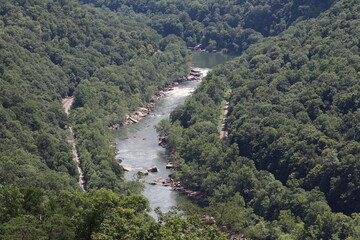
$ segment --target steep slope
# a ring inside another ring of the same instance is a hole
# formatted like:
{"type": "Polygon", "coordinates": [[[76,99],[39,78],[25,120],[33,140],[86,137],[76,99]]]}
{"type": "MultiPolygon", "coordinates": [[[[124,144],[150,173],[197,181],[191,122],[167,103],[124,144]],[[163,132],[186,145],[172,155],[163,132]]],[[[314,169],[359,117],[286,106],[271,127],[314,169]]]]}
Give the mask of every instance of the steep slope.
{"type": "Polygon", "coordinates": [[[315,19],[300,22],[276,37],[272,37],[250,47],[242,56],[212,72],[191,99],[172,113],[171,120],[173,124],[167,137],[168,149],[173,152],[173,161],[180,165],[179,169],[174,175],[186,187],[204,193],[211,205],[205,210],[218,217],[217,221],[228,230],[241,233],[252,239],[356,239],[359,213],[359,153],[359,60],[359,5],[357,1],[343,0],[315,19]],[[228,116],[229,142],[225,145],[218,137],[218,117],[222,111],[222,102],[228,87],[232,89],[228,116]],[[352,218],[343,214],[353,214],[352,218]]]}
{"type": "Polygon", "coordinates": [[[175,36],[162,37],[143,23],[141,17],[116,14],[108,10],[95,8],[70,0],[26,0],[22,1],[2,0],[0,4],[0,175],[0,239],[102,239],[106,238],[151,239],[177,238],[181,237],[211,239],[226,239],[215,227],[204,226],[197,218],[185,219],[179,214],[160,215],[161,223],[157,222],[148,215],[148,202],[144,197],[131,193],[138,190],[139,184],[124,182],[120,166],[115,160],[114,148],[110,146],[109,125],[121,122],[129,113],[149,100],[160,88],[182,76],[189,70],[190,56],[183,41],[175,36]],[[81,192],[77,182],[79,178],[67,138],[70,125],[74,126],[75,139],[86,181],[86,192],[81,192]],[[75,100],[68,119],[61,104],[61,99],[75,94],[75,100]]]}
{"type": "Polygon", "coordinates": [[[185,46],[180,39],[170,36],[164,39],[153,30],[145,25],[140,17],[135,20],[134,16],[119,15],[105,9],[94,8],[74,1],[20,1],[2,0],[0,8],[0,97],[1,127],[0,159],[1,183],[38,186],[44,189],[59,191],[61,189],[76,189],[77,172],[75,164],[72,160],[71,147],[65,140],[68,134],[66,128],[69,123],[61,105],[61,98],[76,94],[71,119],[76,124],[74,129],[78,144],[80,158],[85,170],[85,179],[90,182],[90,187],[108,187],[120,191],[122,182],[122,170],[114,159],[114,149],[110,147],[107,135],[107,126],[120,121],[130,112],[144,103],[162,86],[185,74],[189,66],[189,56],[185,46]],[[90,181],[91,176],[104,177],[101,181],[90,181]]]}
{"type": "Polygon", "coordinates": [[[359,239],[359,88],[359,3],[355,0],[322,1],[91,1],[97,6],[108,6],[117,12],[78,3],[74,0],[2,0],[0,6],[0,223],[0,238],[13,239],[28,237],[34,239],[105,239],[124,236],[131,238],[185,238],[222,239],[219,233],[213,226],[207,227],[191,218],[161,216],[162,225],[148,219],[146,199],[130,193],[136,184],[123,182],[122,170],[114,159],[114,149],[109,145],[108,126],[123,121],[127,114],[144,104],[164,85],[184,75],[189,67],[189,53],[181,37],[190,45],[200,44],[209,49],[226,49],[236,52],[247,50],[242,56],[210,73],[193,97],[171,114],[172,125],[167,136],[168,148],[173,154],[172,159],[180,168],[173,174],[186,187],[204,193],[210,205],[202,211],[215,216],[217,223],[226,230],[253,239],[359,239]],[[88,193],[79,193],[78,176],[67,139],[70,122],[73,126],[88,193]],[[228,119],[229,143],[219,139],[218,117],[222,114],[224,100],[230,101],[228,119]],[[75,95],[75,100],[69,121],[61,106],[61,98],[75,95]],[[93,190],[104,187],[125,195],[118,195],[108,190],[93,190]],[[225,99],[229,88],[233,90],[229,99],[225,99]]]}
{"type": "Polygon", "coordinates": [[[185,40],[188,46],[194,46],[200,44],[203,49],[228,51],[234,54],[241,52],[264,37],[277,35],[295,23],[299,21],[315,17],[330,7],[336,0],[309,1],[311,0],[287,0],[283,1],[273,0],[246,0],[242,1],[228,0],[185,0],[181,1],[175,0],[168,1],[148,0],[111,0],[107,1],[99,0],[81,0],[84,2],[93,4],[99,7],[105,6],[115,11],[127,9],[130,12],[142,13],[149,18],[148,22],[151,27],[164,36],[171,34],[175,34],[185,40]]]}

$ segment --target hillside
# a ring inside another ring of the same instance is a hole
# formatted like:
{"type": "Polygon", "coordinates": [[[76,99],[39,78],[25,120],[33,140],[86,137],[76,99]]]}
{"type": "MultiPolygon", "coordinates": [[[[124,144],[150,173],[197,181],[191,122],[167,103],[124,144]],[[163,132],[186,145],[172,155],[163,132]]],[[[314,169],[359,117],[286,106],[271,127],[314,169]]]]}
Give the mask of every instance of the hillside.
{"type": "Polygon", "coordinates": [[[122,0],[0,0],[0,239],[226,239],[224,232],[248,239],[339,239],[354,240],[360,238],[360,169],[359,118],[360,92],[359,23],[360,5],[357,0],[296,1],[258,0],[195,0],[138,0],[134,1],[122,0]],[[110,126],[123,122],[130,113],[146,104],[164,86],[186,75],[190,69],[191,52],[186,48],[200,44],[208,50],[229,52],[240,56],[211,72],[192,96],[172,113],[169,121],[163,121],[157,128],[162,130],[171,159],[178,168],[173,175],[186,188],[201,194],[203,206],[188,206],[186,219],[179,213],[160,214],[157,222],[148,215],[149,205],[147,199],[140,195],[141,183],[124,181],[122,168],[115,159],[115,148],[111,146],[110,126]],[[69,125],[73,127],[76,144],[85,181],[85,193],[79,187],[77,169],[69,142],[69,125]],[[226,101],[229,105],[226,121],[227,139],[218,136],[226,101]],[[68,118],[61,104],[61,99],[73,95],[74,101],[68,118]],[[200,221],[196,214],[214,216],[217,223],[200,221]]]}
{"type": "Polygon", "coordinates": [[[277,35],[295,23],[300,21],[318,16],[322,12],[329,8],[336,0],[329,0],[316,1],[302,0],[298,1],[290,0],[281,1],[275,0],[246,0],[242,1],[228,0],[185,0],[181,1],[175,0],[160,1],[156,0],[111,0],[107,1],[99,0],[82,0],[83,2],[93,4],[94,6],[101,7],[105,6],[114,11],[124,11],[141,13],[149,19],[148,24],[160,34],[166,36],[170,34],[174,34],[185,40],[188,46],[195,46],[201,43],[201,48],[211,50],[219,50],[233,54],[240,53],[251,45],[258,42],[265,37],[277,35]]]}
{"type": "Polygon", "coordinates": [[[183,219],[181,215],[171,214],[161,216],[162,225],[147,214],[149,208],[147,199],[136,194],[141,186],[134,182],[125,182],[121,167],[115,159],[115,148],[111,147],[108,126],[123,121],[128,114],[149,101],[150,97],[166,84],[178,79],[189,71],[190,55],[183,41],[175,36],[162,37],[144,23],[140,17],[117,14],[105,9],[96,8],[71,0],[60,1],[44,0],[18,1],[2,0],[0,4],[0,195],[0,239],[101,239],[110,235],[125,236],[130,239],[156,238],[161,240],[165,236],[187,236],[191,238],[215,236],[220,239],[224,238],[215,228],[205,226],[196,218],[183,219]],[[70,147],[66,140],[69,135],[68,125],[73,125],[82,168],[84,172],[86,193],[82,193],[77,182],[79,177],[70,147]],[[76,96],[68,119],[61,104],[61,99],[68,96],[76,96]]]}
{"type": "Polygon", "coordinates": [[[345,0],[338,2],[318,17],[297,23],[276,37],[270,37],[252,46],[235,60],[215,69],[192,97],[182,106],[173,112],[171,117],[172,127],[168,132],[167,147],[173,154],[173,161],[180,165],[175,175],[185,187],[206,194],[210,206],[200,211],[211,212],[225,229],[242,234],[251,239],[356,239],[358,235],[359,217],[360,156],[359,145],[359,37],[359,4],[355,1],[345,0]],[[230,102],[227,123],[229,138],[225,142],[219,138],[218,125],[226,99],[230,102]],[[232,89],[231,96],[227,99],[228,89],[232,89]]]}
{"type": "Polygon", "coordinates": [[[148,101],[153,94],[164,85],[184,75],[189,66],[188,53],[180,39],[171,36],[164,38],[138,20],[125,16],[120,16],[108,10],[94,8],[71,1],[60,2],[48,1],[4,1],[1,5],[1,122],[1,178],[1,182],[22,186],[29,184],[50,190],[74,188],[77,176],[69,145],[64,140],[68,134],[66,128],[69,123],[61,106],[61,98],[75,94],[75,100],[71,116],[78,142],[79,153],[85,173],[85,177],[90,188],[106,187],[119,190],[122,179],[122,171],[114,159],[114,149],[109,146],[109,140],[106,136],[107,126],[122,121],[127,114],[148,101]]]}

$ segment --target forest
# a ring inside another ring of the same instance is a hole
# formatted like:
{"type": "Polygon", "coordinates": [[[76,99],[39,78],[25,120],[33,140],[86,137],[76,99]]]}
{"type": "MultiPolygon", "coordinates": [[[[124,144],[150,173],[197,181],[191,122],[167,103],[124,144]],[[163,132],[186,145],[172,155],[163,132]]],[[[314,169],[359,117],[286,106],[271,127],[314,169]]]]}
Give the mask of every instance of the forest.
{"type": "Polygon", "coordinates": [[[108,10],[104,10],[81,5],[75,1],[61,2],[47,1],[24,1],[19,4],[6,0],[2,5],[1,56],[1,156],[1,182],[22,186],[30,184],[49,190],[58,191],[65,188],[76,188],[76,169],[70,153],[70,147],[64,140],[68,134],[66,128],[70,121],[74,125],[79,152],[89,187],[99,188],[104,187],[118,191],[125,188],[121,168],[114,160],[114,149],[109,146],[109,138],[107,128],[111,124],[123,121],[125,115],[149,101],[150,97],[164,85],[183,76],[189,67],[190,55],[181,39],[174,36],[161,37],[155,31],[128,17],[120,17],[108,10]],[[60,98],[75,95],[74,109],[69,121],[62,109],[60,98]]]}
{"type": "Polygon", "coordinates": [[[360,239],[360,59],[359,55],[360,23],[360,5],[357,0],[296,1],[292,0],[220,0],[134,0],[0,0],[0,239],[229,239],[229,234],[244,239],[314,239],[351,240],[360,239]],[[182,208],[186,215],[177,212],[159,213],[157,221],[150,217],[148,200],[141,195],[142,184],[125,180],[122,168],[116,160],[109,126],[123,122],[130,113],[148,103],[152,96],[166,85],[183,77],[190,71],[191,53],[188,48],[199,44],[204,49],[239,55],[233,60],[214,69],[190,98],[157,127],[161,136],[165,137],[166,148],[177,167],[172,176],[185,187],[201,193],[204,199],[200,205],[195,203],[182,208]],[[86,184],[86,191],[82,192],[78,185],[78,172],[67,140],[72,124],[86,184]],[[226,101],[230,103],[227,119],[228,139],[219,138],[220,118],[226,101]],[[75,96],[69,119],[63,110],[61,99],[68,96],[75,96]],[[199,219],[203,215],[214,216],[217,225],[199,219]]]}
{"type": "Polygon", "coordinates": [[[90,3],[97,7],[101,7],[105,6],[115,11],[132,11],[145,15],[148,19],[148,25],[164,36],[174,34],[184,39],[188,46],[193,46],[201,44],[203,49],[214,50],[219,50],[233,54],[240,53],[251,45],[260,41],[265,37],[277,35],[295,23],[310,18],[316,17],[322,12],[330,7],[334,0],[324,0],[320,1],[300,0],[299,1],[289,0],[282,1],[276,0],[244,0],[240,1],[232,0],[159,0],[80,0],[86,3],[90,3]]]}
{"type": "MultiPolygon", "coordinates": [[[[359,141],[359,71],[360,67],[359,48],[359,4],[354,1],[338,1],[333,7],[316,18],[299,22],[275,37],[270,37],[260,43],[253,45],[238,58],[214,70],[186,103],[175,110],[170,117],[171,127],[160,133],[167,136],[167,148],[172,154],[172,159],[180,167],[174,174],[187,188],[204,193],[210,205],[202,209],[191,209],[188,211],[211,212],[227,231],[238,232],[251,239],[359,239],[360,148],[359,141]],[[223,113],[224,101],[230,101],[227,123],[229,137],[225,141],[219,138],[219,116],[223,113]]],[[[165,129],[169,122],[162,122],[159,128],[165,129]]]]}

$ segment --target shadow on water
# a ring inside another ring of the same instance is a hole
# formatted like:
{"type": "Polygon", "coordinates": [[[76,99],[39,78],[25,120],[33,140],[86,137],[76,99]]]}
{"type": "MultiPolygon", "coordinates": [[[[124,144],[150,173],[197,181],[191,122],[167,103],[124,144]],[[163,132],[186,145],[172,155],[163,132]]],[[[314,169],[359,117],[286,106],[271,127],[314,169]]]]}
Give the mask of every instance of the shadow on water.
{"type": "Polygon", "coordinates": [[[220,64],[222,64],[234,58],[234,56],[218,53],[194,53],[192,61],[192,64],[197,67],[202,68],[209,68],[211,69],[220,64]]]}

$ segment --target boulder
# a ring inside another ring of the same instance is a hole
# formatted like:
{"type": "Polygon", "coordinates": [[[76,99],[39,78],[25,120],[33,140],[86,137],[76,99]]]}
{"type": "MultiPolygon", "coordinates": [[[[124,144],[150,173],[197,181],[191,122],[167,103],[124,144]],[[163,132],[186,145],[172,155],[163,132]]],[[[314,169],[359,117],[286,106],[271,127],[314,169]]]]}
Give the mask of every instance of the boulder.
{"type": "Polygon", "coordinates": [[[164,137],[159,137],[158,145],[162,147],[165,147],[167,142],[166,138],[164,137]]]}
{"type": "Polygon", "coordinates": [[[152,166],[151,166],[146,170],[149,172],[158,172],[158,168],[154,165],[152,166]]]}
{"type": "Polygon", "coordinates": [[[168,178],[164,178],[160,177],[158,178],[157,179],[156,177],[155,182],[159,182],[160,183],[164,186],[171,186],[172,182],[172,179],[168,178]]]}
{"type": "Polygon", "coordinates": [[[133,169],[129,167],[125,166],[122,166],[123,170],[126,171],[132,171],[133,169]]]}
{"type": "Polygon", "coordinates": [[[190,76],[199,77],[201,76],[201,73],[198,73],[192,72],[191,71],[190,76]]]}
{"type": "Polygon", "coordinates": [[[132,117],[127,118],[132,121],[134,123],[138,123],[138,120],[137,120],[132,117]]]}
{"type": "Polygon", "coordinates": [[[168,162],[166,165],[167,170],[168,169],[170,169],[174,168],[174,164],[172,162],[168,162]]]}
{"type": "Polygon", "coordinates": [[[143,171],[138,171],[138,173],[136,174],[140,175],[145,176],[143,175],[147,175],[150,173],[146,170],[141,170],[143,171]]]}

